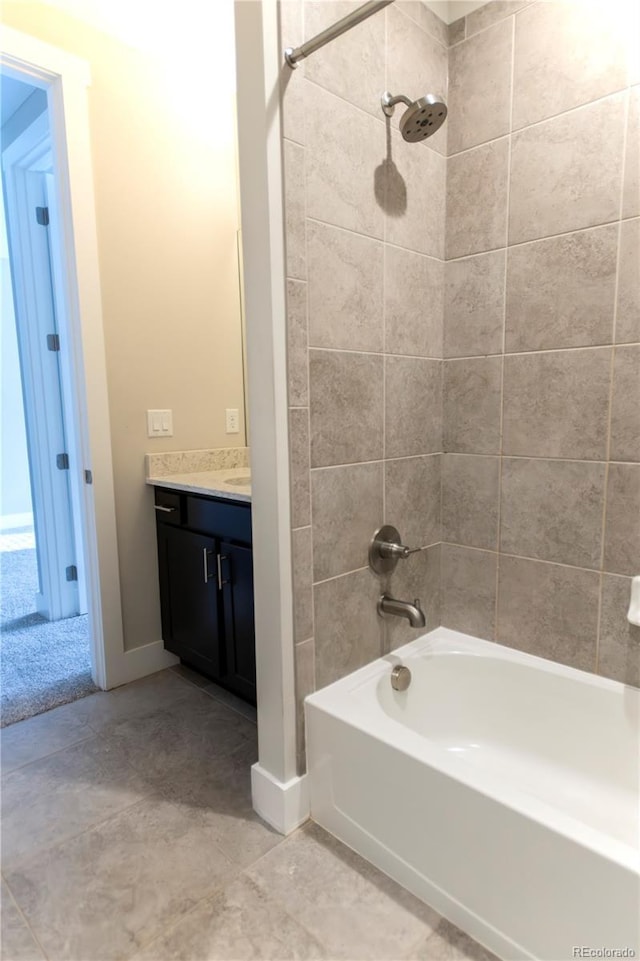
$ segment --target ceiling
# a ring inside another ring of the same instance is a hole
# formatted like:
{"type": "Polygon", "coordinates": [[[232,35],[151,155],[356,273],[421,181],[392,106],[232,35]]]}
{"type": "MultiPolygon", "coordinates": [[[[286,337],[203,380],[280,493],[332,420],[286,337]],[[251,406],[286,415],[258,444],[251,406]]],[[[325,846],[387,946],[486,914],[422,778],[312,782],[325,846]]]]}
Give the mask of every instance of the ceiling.
{"type": "Polygon", "coordinates": [[[0,124],[4,124],[27,99],[33,93],[36,88],[31,85],[3,75],[0,75],[0,124]]]}
{"type": "Polygon", "coordinates": [[[484,6],[487,0],[423,0],[424,3],[446,23],[452,23],[461,17],[482,6],[484,6]]]}

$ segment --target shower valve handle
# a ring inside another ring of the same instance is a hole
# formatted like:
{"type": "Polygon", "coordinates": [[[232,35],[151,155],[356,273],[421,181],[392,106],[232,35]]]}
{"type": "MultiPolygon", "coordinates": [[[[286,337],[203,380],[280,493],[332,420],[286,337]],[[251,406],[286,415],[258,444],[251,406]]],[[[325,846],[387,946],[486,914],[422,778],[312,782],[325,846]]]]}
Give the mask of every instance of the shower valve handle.
{"type": "Polygon", "coordinates": [[[406,558],[411,554],[419,552],[422,548],[410,548],[404,545],[388,541],[386,542],[381,542],[379,546],[379,551],[383,558],[406,558]]]}
{"type": "Polygon", "coordinates": [[[419,552],[422,548],[411,548],[402,544],[402,539],[396,528],[390,525],[384,525],[375,532],[369,546],[369,563],[371,568],[376,574],[385,575],[393,572],[400,558],[405,559],[411,554],[419,552]]]}

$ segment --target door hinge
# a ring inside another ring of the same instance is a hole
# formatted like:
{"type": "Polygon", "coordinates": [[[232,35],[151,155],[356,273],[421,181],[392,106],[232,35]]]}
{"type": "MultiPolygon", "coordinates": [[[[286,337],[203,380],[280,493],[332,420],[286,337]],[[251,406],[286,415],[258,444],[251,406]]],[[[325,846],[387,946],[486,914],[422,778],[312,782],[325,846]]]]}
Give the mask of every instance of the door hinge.
{"type": "Polygon", "coordinates": [[[60,339],[58,334],[54,333],[55,334],[48,334],[46,339],[47,341],[47,347],[49,351],[57,352],[60,351],[60,339]]]}
{"type": "Polygon", "coordinates": [[[77,581],[78,579],[78,571],[76,565],[71,565],[66,568],[66,579],[68,582],[77,581]]]}
{"type": "Polygon", "coordinates": [[[92,485],[93,481],[92,475],[92,471],[87,469],[84,472],[85,483],[88,485],[92,485]]]}
{"type": "Polygon", "coordinates": [[[49,215],[49,208],[45,206],[46,207],[41,207],[37,206],[36,209],[36,220],[39,225],[44,226],[48,226],[50,222],[49,215]]]}
{"type": "Polygon", "coordinates": [[[68,453],[59,453],[56,458],[56,465],[59,470],[69,470],[69,457],[68,453]]]}

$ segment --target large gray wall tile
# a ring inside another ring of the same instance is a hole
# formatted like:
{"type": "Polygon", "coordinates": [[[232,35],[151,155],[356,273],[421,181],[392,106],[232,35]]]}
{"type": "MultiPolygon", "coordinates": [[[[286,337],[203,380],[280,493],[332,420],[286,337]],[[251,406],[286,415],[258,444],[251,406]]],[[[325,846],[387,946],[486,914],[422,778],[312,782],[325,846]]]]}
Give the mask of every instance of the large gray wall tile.
{"type": "MultiPolygon", "coordinates": [[[[317,51],[305,61],[305,74],[308,79],[375,116],[380,117],[379,97],[385,82],[385,29],[384,16],[377,15],[369,18],[360,24],[356,30],[348,31],[317,51]]],[[[306,40],[313,37],[354,10],[358,4],[349,0],[304,0],[304,23],[306,40]]]]}
{"type": "Polygon", "coordinates": [[[0,942],[2,957],[10,961],[46,961],[45,956],[40,948],[12,897],[6,882],[2,880],[2,889],[1,936],[0,942]]]}
{"type": "Polygon", "coordinates": [[[501,250],[449,262],[445,266],[445,302],[444,357],[483,355],[501,352],[504,316],[505,264],[505,251],[501,250]]]}
{"type": "Polygon", "coordinates": [[[287,313],[288,351],[287,356],[289,407],[305,407],[309,404],[308,385],[307,297],[307,287],[306,283],[294,280],[287,280],[287,313]]]}
{"type": "Polygon", "coordinates": [[[506,246],[507,190],[509,145],[507,137],[449,158],[447,172],[446,238],[445,242],[446,258],[450,259],[506,246]]]}
{"type": "MultiPolygon", "coordinates": [[[[403,93],[413,100],[428,92],[447,98],[447,51],[443,43],[439,42],[422,29],[416,30],[414,23],[394,4],[387,9],[387,49],[388,55],[386,88],[394,95],[403,93]]],[[[446,153],[447,123],[424,144],[427,148],[446,153]]],[[[400,103],[396,108],[391,123],[396,130],[406,107],[400,103]]]]}
{"type": "Polygon", "coordinates": [[[384,190],[386,215],[385,228],[385,238],[389,243],[434,257],[442,259],[444,254],[446,158],[435,151],[405,142],[399,133],[393,129],[390,140],[390,157],[379,167],[380,189],[384,190]]]}
{"type": "Polygon", "coordinates": [[[600,463],[503,458],[501,509],[501,550],[507,553],[541,559],[580,567],[599,568],[602,544],[602,521],[604,501],[605,465],[600,463]]]}
{"type": "Polygon", "coordinates": [[[383,244],[351,232],[312,221],[307,222],[307,248],[309,279],[309,343],[313,347],[341,348],[370,351],[382,351],[383,344],[383,244]]]}
{"type": "Polygon", "coordinates": [[[412,547],[425,547],[441,541],[440,517],[441,513],[441,454],[428,455],[385,461],[385,523],[395,526],[403,538],[403,542],[412,547]]]}
{"type": "Polygon", "coordinates": [[[286,252],[286,273],[289,278],[306,279],[305,199],[305,149],[298,144],[285,140],[283,144],[285,224],[286,252]]]}
{"type": "Polygon", "coordinates": [[[624,121],[624,96],[619,94],[525,129],[512,136],[509,225],[509,243],[516,243],[610,222],[616,219],[619,211],[622,168],[622,149],[624,121]]]}
{"type": "Polygon", "coordinates": [[[391,616],[384,619],[385,631],[385,650],[390,651],[418,637],[425,632],[433,629],[441,624],[440,595],[440,561],[441,545],[438,544],[412,555],[399,565],[389,579],[387,590],[394,597],[412,602],[417,598],[425,615],[426,624],[425,628],[414,628],[403,618],[391,616]]]}
{"type": "Polygon", "coordinates": [[[611,343],[615,300],[618,237],[618,225],[609,225],[510,248],[507,257],[506,351],[520,351],[597,345],[611,343]]]}
{"type": "Polygon", "coordinates": [[[387,245],[385,252],[384,285],[385,293],[385,350],[390,353],[429,357],[441,357],[443,333],[443,286],[444,264],[438,260],[400,248],[387,245]]]}
{"type": "Polygon", "coordinates": [[[368,546],[374,531],[383,523],[383,463],[374,463],[312,470],[312,505],[314,532],[313,539],[314,581],[318,581],[364,567],[368,564],[368,546]]]}
{"type": "Polygon", "coordinates": [[[443,543],[441,549],[441,576],[442,580],[441,613],[442,623],[445,627],[490,640],[494,638],[495,626],[497,554],[443,543]]]}
{"type": "Polygon", "coordinates": [[[380,592],[379,580],[367,569],[329,580],[314,586],[316,681],[317,688],[321,688],[382,655],[383,625],[377,613],[377,604],[380,592]]]}
{"type": "Polygon", "coordinates": [[[443,394],[443,419],[444,451],[450,453],[500,453],[501,381],[502,357],[497,357],[444,361],[443,394]]]}
{"type": "Polygon", "coordinates": [[[385,456],[390,458],[438,452],[442,450],[442,361],[388,356],[385,361],[385,456]]]}
{"type": "Polygon", "coordinates": [[[515,13],[522,8],[528,5],[531,0],[492,0],[492,2],[488,2],[477,9],[472,11],[466,16],[467,26],[467,37],[490,26],[494,23],[502,19],[515,13]]]}
{"type": "Polygon", "coordinates": [[[610,376],[611,348],[603,348],[505,356],[503,444],[504,453],[531,456],[602,460],[606,457],[610,376]]]}
{"type": "Polygon", "coordinates": [[[298,773],[304,773],[306,758],[304,749],[305,743],[305,730],[304,699],[315,691],[315,646],[313,638],[295,646],[295,684],[296,706],[296,719],[297,725],[296,740],[298,747],[298,773]]]}
{"type": "Polygon", "coordinates": [[[640,218],[621,223],[619,273],[616,325],[616,343],[640,342],[640,218]]]}
{"type": "Polygon", "coordinates": [[[626,151],[625,155],[622,218],[634,217],[640,215],[640,87],[636,86],[629,91],[629,99],[627,123],[626,151]]]}
{"type": "Polygon", "coordinates": [[[604,570],[613,573],[637,575],[640,570],[640,464],[611,464],[608,471],[604,559],[604,570]]]}
{"type": "Polygon", "coordinates": [[[442,482],[442,514],[443,540],[461,545],[497,551],[500,462],[499,457],[457,454],[444,454],[443,459],[442,482]]]}
{"type": "Polygon", "coordinates": [[[602,591],[598,653],[598,673],[626,684],[640,686],[640,627],[630,624],[627,618],[631,586],[631,578],[607,574],[602,577],[602,591]]]}
{"type": "Polygon", "coordinates": [[[615,351],[611,422],[610,459],[616,461],[629,461],[640,462],[640,345],[635,346],[617,347],[615,351]]]}
{"type": "Polygon", "coordinates": [[[556,0],[550,3],[533,3],[516,17],[516,35],[514,65],[514,94],[513,115],[514,129],[537,122],[622,89],[627,85],[627,29],[624,17],[577,3],[556,0]]]}
{"type": "Polygon", "coordinates": [[[313,636],[313,597],[312,588],[313,580],[312,557],[312,530],[310,526],[292,531],[292,553],[293,575],[294,609],[294,639],[297,644],[308,639],[313,636]]]}
{"type": "Polygon", "coordinates": [[[383,238],[383,213],[375,194],[375,170],[384,155],[385,143],[385,127],[383,123],[310,82],[305,80],[305,102],[308,115],[306,165],[307,211],[309,217],[353,230],[371,237],[383,238]]]}
{"type": "Polygon", "coordinates": [[[500,643],[583,670],[595,671],[598,609],[599,573],[526,559],[500,556],[497,639],[500,643]]]}
{"type": "MultiPolygon", "coordinates": [[[[283,138],[304,144],[306,122],[304,102],[304,63],[300,63],[296,70],[289,70],[281,75],[282,128],[283,138]]],[[[282,50],[288,47],[297,47],[304,41],[303,30],[303,0],[279,0],[278,5],[280,46],[282,50]]]]}
{"type": "Polygon", "coordinates": [[[449,156],[457,152],[500,137],[509,132],[511,97],[511,67],[513,36],[513,21],[503,20],[491,28],[467,39],[453,48],[449,54],[448,147],[449,156]]]}
{"type": "Polygon", "coordinates": [[[306,408],[290,409],[289,416],[290,471],[291,499],[291,522],[293,529],[310,525],[310,490],[309,469],[310,465],[309,434],[309,410],[306,408]]]}
{"type": "Polygon", "coordinates": [[[383,403],[382,398],[383,358],[378,355],[318,350],[310,350],[310,383],[311,465],[317,467],[381,459],[383,450],[383,403]]]}
{"type": "Polygon", "coordinates": [[[421,28],[446,47],[449,42],[449,33],[447,24],[424,4],[419,0],[396,0],[394,8],[404,13],[421,26],[421,28]]]}

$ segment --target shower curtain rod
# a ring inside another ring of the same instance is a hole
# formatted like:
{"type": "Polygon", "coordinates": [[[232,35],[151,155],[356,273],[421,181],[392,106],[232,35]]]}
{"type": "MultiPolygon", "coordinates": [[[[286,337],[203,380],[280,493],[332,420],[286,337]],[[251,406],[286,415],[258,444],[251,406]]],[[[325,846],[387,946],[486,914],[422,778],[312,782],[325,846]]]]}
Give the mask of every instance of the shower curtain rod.
{"type": "Polygon", "coordinates": [[[361,22],[393,2],[393,0],[370,0],[360,7],[297,48],[287,48],[284,52],[286,62],[291,68],[295,68],[298,62],[361,22]]]}

